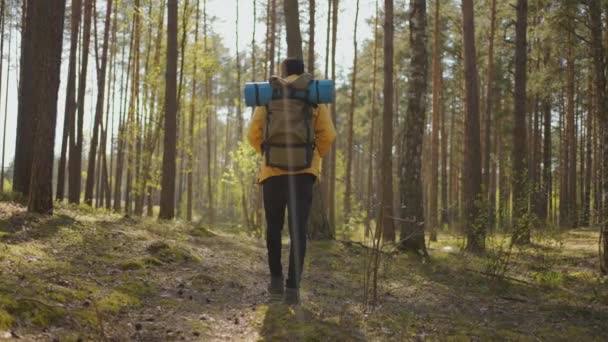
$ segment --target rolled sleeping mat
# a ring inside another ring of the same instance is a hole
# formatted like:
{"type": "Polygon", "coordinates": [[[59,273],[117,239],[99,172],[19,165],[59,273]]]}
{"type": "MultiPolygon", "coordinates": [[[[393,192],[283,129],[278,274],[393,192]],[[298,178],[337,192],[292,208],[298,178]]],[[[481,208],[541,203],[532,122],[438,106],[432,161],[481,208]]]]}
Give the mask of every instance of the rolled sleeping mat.
{"type": "MultiPolygon", "coordinates": [[[[245,84],[244,91],[246,106],[265,106],[272,100],[273,92],[273,88],[269,82],[251,82],[245,84]]],[[[324,104],[333,103],[334,99],[334,84],[332,80],[314,80],[309,83],[308,102],[315,104],[324,104]]]]}

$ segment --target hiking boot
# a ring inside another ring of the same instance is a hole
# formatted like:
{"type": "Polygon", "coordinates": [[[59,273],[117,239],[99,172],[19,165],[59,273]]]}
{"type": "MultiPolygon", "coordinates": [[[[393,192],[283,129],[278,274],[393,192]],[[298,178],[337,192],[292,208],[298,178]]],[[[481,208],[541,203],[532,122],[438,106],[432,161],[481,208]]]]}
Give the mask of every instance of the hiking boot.
{"type": "Polygon", "coordinates": [[[272,276],[270,282],[268,286],[268,290],[271,295],[282,295],[284,292],[284,278],[281,276],[278,277],[272,276]]]}
{"type": "Polygon", "coordinates": [[[285,291],[284,300],[285,304],[292,305],[299,305],[300,303],[300,296],[299,289],[295,288],[286,288],[285,291]]]}

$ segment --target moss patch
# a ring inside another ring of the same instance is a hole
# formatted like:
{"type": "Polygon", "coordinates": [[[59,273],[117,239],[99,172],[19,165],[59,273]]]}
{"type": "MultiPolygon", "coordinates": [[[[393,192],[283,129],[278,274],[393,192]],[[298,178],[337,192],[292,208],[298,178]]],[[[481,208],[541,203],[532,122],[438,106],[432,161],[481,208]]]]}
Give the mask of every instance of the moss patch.
{"type": "Polygon", "coordinates": [[[126,307],[136,305],[140,303],[139,299],[135,297],[120,291],[113,291],[107,296],[98,301],[97,304],[98,309],[102,312],[109,313],[118,313],[122,309],[126,307]]]}
{"type": "Polygon", "coordinates": [[[6,311],[13,316],[19,321],[27,324],[31,324],[42,328],[58,322],[65,314],[65,309],[31,298],[19,298],[6,308],[6,311]]]}
{"type": "Polygon", "coordinates": [[[198,258],[194,256],[187,250],[183,248],[176,246],[172,246],[162,241],[157,241],[148,246],[147,251],[161,261],[167,263],[181,263],[198,260],[198,258]]]}
{"type": "Polygon", "coordinates": [[[0,330],[6,330],[10,329],[13,325],[14,323],[14,319],[9,313],[2,309],[0,309],[0,330]]]}

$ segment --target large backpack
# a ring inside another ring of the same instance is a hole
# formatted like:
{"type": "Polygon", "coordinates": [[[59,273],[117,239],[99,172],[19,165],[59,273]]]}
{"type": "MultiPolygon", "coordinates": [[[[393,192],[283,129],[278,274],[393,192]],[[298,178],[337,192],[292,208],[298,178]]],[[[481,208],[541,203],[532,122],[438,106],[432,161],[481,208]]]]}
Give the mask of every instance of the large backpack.
{"type": "Polygon", "coordinates": [[[274,76],[269,81],[273,89],[273,98],[266,106],[267,112],[264,133],[263,152],[267,166],[274,167],[289,171],[298,171],[311,167],[315,145],[315,136],[313,126],[313,115],[314,105],[308,101],[308,87],[313,78],[310,74],[303,74],[291,82],[274,76]]]}

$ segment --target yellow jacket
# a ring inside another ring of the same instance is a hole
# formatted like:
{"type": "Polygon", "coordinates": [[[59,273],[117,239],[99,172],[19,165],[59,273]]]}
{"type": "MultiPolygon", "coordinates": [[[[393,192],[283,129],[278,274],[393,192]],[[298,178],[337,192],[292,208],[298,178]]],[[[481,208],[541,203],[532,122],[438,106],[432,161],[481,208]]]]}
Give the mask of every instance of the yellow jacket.
{"type": "MultiPolygon", "coordinates": [[[[292,172],[277,168],[267,166],[263,160],[258,177],[258,183],[261,183],[270,177],[291,174],[311,174],[317,177],[321,175],[322,159],[328,152],[332,144],[336,137],[336,131],[327,105],[318,105],[313,112],[313,124],[315,132],[315,148],[311,167],[303,170],[292,172]]],[[[253,117],[252,117],[248,131],[248,139],[250,144],[258,153],[262,153],[261,147],[264,139],[263,132],[266,115],[266,107],[256,107],[253,117]]],[[[289,76],[288,79],[296,76],[289,76]]]]}

